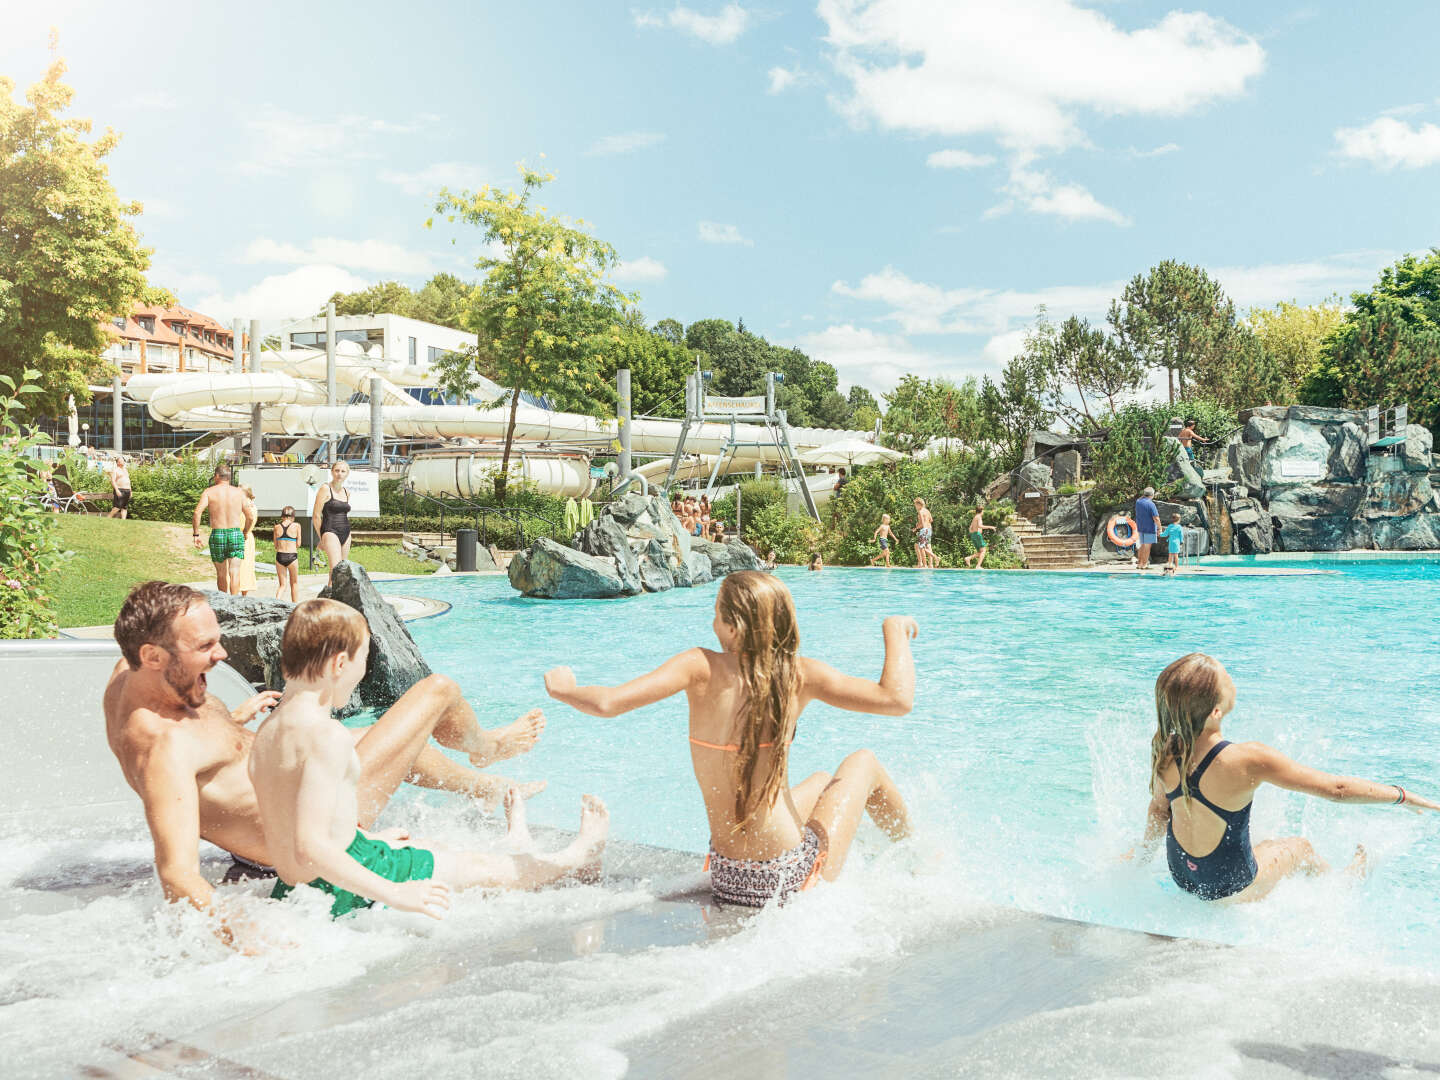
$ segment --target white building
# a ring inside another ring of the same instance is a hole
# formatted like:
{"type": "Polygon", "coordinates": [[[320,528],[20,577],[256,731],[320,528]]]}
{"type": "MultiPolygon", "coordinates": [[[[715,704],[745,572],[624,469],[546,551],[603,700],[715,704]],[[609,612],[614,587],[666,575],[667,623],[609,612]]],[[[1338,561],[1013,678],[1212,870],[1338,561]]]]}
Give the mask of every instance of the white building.
{"type": "MultiPolygon", "coordinates": [[[[382,314],[336,316],[334,320],[337,342],[351,341],[360,344],[370,358],[404,364],[423,372],[441,355],[474,346],[477,337],[472,333],[396,315],[382,314]]],[[[284,346],[289,347],[326,348],[326,318],[322,315],[288,324],[284,332],[284,346]]]]}

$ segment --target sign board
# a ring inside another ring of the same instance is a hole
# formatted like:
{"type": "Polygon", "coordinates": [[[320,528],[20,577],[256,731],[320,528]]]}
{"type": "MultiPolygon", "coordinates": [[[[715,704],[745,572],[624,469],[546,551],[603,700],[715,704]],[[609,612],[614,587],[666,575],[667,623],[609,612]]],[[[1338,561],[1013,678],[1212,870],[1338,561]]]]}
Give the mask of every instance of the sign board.
{"type": "MultiPolygon", "coordinates": [[[[254,491],[258,514],[262,517],[278,517],[286,505],[293,506],[299,518],[310,517],[319,486],[329,481],[329,470],[325,465],[243,466],[235,470],[236,484],[250,486],[254,491]]],[[[352,518],[373,518],[379,516],[379,474],[372,470],[357,470],[350,471],[346,484],[350,497],[352,518]]]]}
{"type": "Polygon", "coordinates": [[[1282,460],[1280,470],[1282,477],[1302,479],[1319,479],[1324,477],[1325,473],[1324,462],[1310,460],[1282,460]]]}
{"type": "Polygon", "coordinates": [[[745,415],[764,415],[766,399],[762,396],[750,397],[721,397],[707,394],[704,398],[704,414],[709,415],[732,416],[745,415]]]}

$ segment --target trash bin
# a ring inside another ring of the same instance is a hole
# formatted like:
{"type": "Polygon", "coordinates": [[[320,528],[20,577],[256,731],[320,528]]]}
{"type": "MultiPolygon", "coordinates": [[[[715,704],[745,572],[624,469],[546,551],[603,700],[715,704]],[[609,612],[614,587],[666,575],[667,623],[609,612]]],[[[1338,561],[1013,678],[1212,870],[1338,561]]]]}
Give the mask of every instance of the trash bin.
{"type": "Polygon", "coordinates": [[[456,571],[476,571],[478,534],[477,529],[459,529],[456,535],[456,571]]]}

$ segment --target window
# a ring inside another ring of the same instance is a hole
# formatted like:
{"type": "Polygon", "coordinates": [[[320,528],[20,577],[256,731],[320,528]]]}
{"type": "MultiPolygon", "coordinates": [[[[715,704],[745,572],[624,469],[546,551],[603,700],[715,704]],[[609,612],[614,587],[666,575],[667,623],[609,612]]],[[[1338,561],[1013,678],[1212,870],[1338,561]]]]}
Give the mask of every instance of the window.
{"type": "Polygon", "coordinates": [[[408,338],[408,363],[413,366],[417,364],[417,339],[412,336],[408,338]]]}
{"type": "Polygon", "coordinates": [[[435,363],[441,358],[452,354],[456,350],[433,347],[434,346],[427,347],[427,362],[431,364],[435,363]]]}
{"type": "Polygon", "coordinates": [[[126,326],[126,317],[114,317],[111,321],[112,323],[117,329],[124,330],[126,326]]]}
{"type": "Polygon", "coordinates": [[[292,345],[301,346],[314,346],[323,345],[325,336],[323,333],[303,332],[305,333],[291,333],[290,338],[292,345]]]}
{"type": "Polygon", "coordinates": [[[142,316],[137,318],[137,321],[143,330],[147,333],[153,334],[155,330],[155,321],[153,317],[142,316]]]}

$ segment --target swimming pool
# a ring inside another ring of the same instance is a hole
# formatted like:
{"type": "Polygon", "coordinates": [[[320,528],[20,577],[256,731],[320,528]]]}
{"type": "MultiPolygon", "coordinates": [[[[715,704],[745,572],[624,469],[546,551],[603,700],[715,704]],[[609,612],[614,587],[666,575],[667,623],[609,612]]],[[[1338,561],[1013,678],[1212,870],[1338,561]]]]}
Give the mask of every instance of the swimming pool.
{"type": "MultiPolygon", "coordinates": [[[[194,1045],[197,1076],[536,1077],[898,1076],[1190,1076],[1397,1075],[1440,1068],[1440,822],[1381,807],[1343,807],[1265,789],[1254,807],[1255,836],[1301,831],[1333,862],[1363,841],[1376,856],[1373,877],[1354,888],[1335,878],[1287,882],[1263,905],[1209,908],[1168,884],[1161,859],[1142,868],[1119,861],[1143,825],[1153,678],[1169,659],[1198,648],[1222,658],[1241,692],[1226,735],[1265,740],[1311,764],[1437,790],[1440,564],[1380,562],[1309,577],[1181,578],[898,571],[780,571],[797,598],[804,651],[859,674],[879,674],[881,617],[905,612],[919,619],[917,706],[907,718],[863,717],[814,706],[802,718],[791,773],[832,768],[847,751],[869,745],[893,772],[920,827],[898,847],[864,832],[841,881],[744,922],[662,897],[698,865],[706,840],[678,699],[611,721],[586,717],[544,698],[542,671],[568,662],[582,681],[621,681],[710,636],[714,586],[616,602],[524,601],[499,576],[401,581],[384,588],[451,601],[451,612],[410,626],[432,666],[457,678],[489,726],[542,703],[550,720],[542,743],[511,774],[551,782],[531,804],[531,820],[572,828],[582,791],[608,800],[616,838],[694,852],[637,878],[618,842],[607,884],[527,895],[463,895],[440,926],[382,911],[331,924],[321,902],[273,905],[241,892],[233,900],[268,940],[294,944],[250,958],[225,951],[197,915],[164,907],[149,871],[150,845],[140,811],[91,820],[0,821],[0,1033],[14,1077],[73,1075],[91,1061],[119,1077],[151,1075],[105,1047],[155,1046],[182,1063],[194,1045]],[[1177,942],[1070,924],[1015,922],[1013,909],[1180,937],[1177,942]],[[102,883],[56,902],[51,891],[67,865],[102,883]]],[[[406,791],[382,820],[455,844],[491,843],[497,827],[451,799],[406,791]]]]}

